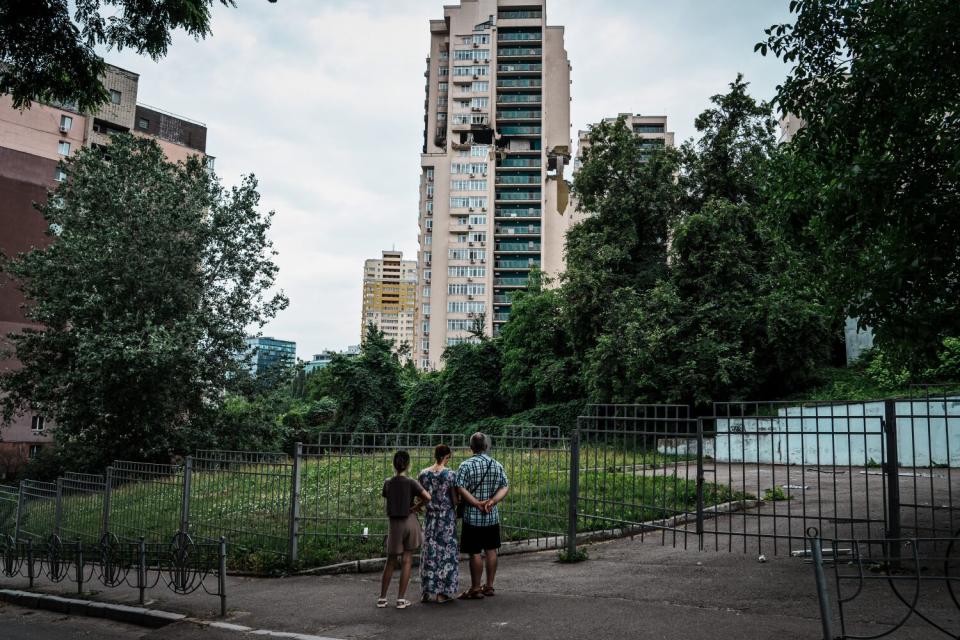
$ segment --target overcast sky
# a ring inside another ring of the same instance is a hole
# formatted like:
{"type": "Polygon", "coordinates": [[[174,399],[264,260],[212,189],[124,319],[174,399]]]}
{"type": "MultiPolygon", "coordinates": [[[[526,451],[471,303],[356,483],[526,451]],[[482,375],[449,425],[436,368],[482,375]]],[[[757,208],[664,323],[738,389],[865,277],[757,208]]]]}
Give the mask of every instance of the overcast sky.
{"type": "MultiPolygon", "coordinates": [[[[128,52],[106,54],[108,61],[141,74],[138,101],[207,123],[207,152],[216,157],[217,172],[229,186],[248,172],[258,176],[263,209],[276,211],[271,236],[278,253],[279,285],[290,298],[290,306],[263,329],[264,335],[297,341],[298,356],[304,359],[327,348],[340,349],[359,342],[363,261],[393,247],[414,259],[417,248],[419,157],[422,142],[425,57],[429,46],[428,19],[442,17],[443,0],[278,0],[242,0],[238,9],[215,8],[212,36],[199,43],[178,34],[167,57],[157,63],[128,52]]],[[[693,119],[741,71],[757,97],[768,99],[787,71],[778,61],[752,53],[766,26],[788,20],[787,0],[548,0],[548,24],[566,26],[566,46],[572,65],[572,137],[588,124],[621,112],[666,114],[679,142],[694,135],[693,119]]]]}

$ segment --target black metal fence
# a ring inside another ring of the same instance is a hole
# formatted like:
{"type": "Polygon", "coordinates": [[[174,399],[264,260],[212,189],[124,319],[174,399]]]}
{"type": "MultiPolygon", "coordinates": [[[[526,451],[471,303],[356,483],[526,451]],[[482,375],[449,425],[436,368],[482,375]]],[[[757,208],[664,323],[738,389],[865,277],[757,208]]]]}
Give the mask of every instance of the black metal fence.
{"type": "MultiPolygon", "coordinates": [[[[534,548],[554,547],[602,536],[634,535],[677,547],[808,556],[807,528],[815,527],[827,538],[874,539],[952,535],[960,523],[952,497],[960,488],[960,398],[927,394],[909,400],[836,403],[766,402],[716,403],[710,416],[695,417],[687,406],[675,405],[606,405],[589,407],[571,435],[552,427],[513,427],[493,436],[493,455],[503,463],[512,489],[502,508],[504,538],[534,548]]],[[[330,433],[315,444],[297,446],[293,454],[201,451],[179,464],[163,465],[117,461],[101,475],[68,474],[54,483],[23,481],[18,488],[0,487],[0,534],[44,545],[51,535],[95,545],[109,535],[124,543],[166,544],[178,532],[208,545],[225,536],[238,565],[255,569],[291,563],[318,565],[381,555],[387,523],[380,494],[383,480],[393,474],[391,459],[396,448],[410,452],[413,473],[431,464],[434,445],[443,441],[454,449],[453,468],[470,454],[463,434],[330,433]]]]}
{"type": "Polygon", "coordinates": [[[25,579],[31,590],[39,581],[57,584],[74,583],[80,596],[94,584],[109,588],[127,587],[139,590],[139,604],[145,604],[145,591],[162,587],[181,596],[202,592],[219,598],[221,616],[225,616],[227,603],[226,578],[227,547],[224,538],[214,543],[194,542],[187,534],[177,534],[169,544],[149,543],[142,538],[136,542],[123,542],[107,534],[98,544],[79,540],[66,542],[58,535],[51,535],[45,542],[37,542],[32,538],[17,540],[10,536],[0,536],[0,577],[25,579]]]}

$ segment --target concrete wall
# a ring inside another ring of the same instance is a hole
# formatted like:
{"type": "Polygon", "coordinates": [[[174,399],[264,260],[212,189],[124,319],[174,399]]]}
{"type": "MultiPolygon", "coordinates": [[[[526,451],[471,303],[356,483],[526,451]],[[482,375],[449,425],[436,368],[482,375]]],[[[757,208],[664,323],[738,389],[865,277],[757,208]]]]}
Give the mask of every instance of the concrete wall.
{"type": "MultiPolygon", "coordinates": [[[[884,460],[884,437],[881,420],[884,414],[883,402],[844,405],[826,405],[782,408],[772,417],[724,418],[716,420],[715,459],[722,462],[749,462],[767,464],[864,466],[872,462],[879,463],[884,460]]],[[[960,396],[945,400],[896,401],[899,463],[903,467],[960,466],[960,396]]]]}

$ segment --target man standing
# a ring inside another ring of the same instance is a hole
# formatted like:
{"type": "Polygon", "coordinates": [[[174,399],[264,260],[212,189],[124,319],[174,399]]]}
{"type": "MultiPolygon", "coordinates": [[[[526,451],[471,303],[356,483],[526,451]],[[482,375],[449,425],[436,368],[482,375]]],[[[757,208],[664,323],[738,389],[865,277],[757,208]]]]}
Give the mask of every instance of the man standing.
{"type": "Polygon", "coordinates": [[[456,479],[457,486],[467,505],[464,511],[460,550],[470,555],[471,588],[460,595],[460,599],[479,599],[495,596],[494,583],[497,567],[497,551],[501,545],[500,522],[498,503],[502,501],[509,491],[508,480],[501,464],[488,455],[490,438],[478,431],[470,438],[470,446],[474,455],[459,466],[456,479]],[[481,586],[484,567],[483,551],[486,555],[486,582],[481,586]]]}

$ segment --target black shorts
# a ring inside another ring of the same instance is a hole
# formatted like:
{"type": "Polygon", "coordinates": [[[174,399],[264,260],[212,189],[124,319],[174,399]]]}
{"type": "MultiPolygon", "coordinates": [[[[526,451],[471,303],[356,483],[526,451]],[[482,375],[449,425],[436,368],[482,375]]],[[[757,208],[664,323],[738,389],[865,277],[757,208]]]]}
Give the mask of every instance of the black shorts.
{"type": "Polygon", "coordinates": [[[473,526],[463,520],[462,526],[460,546],[460,552],[470,554],[478,554],[483,551],[500,549],[501,544],[500,524],[488,526],[473,526]]]}

